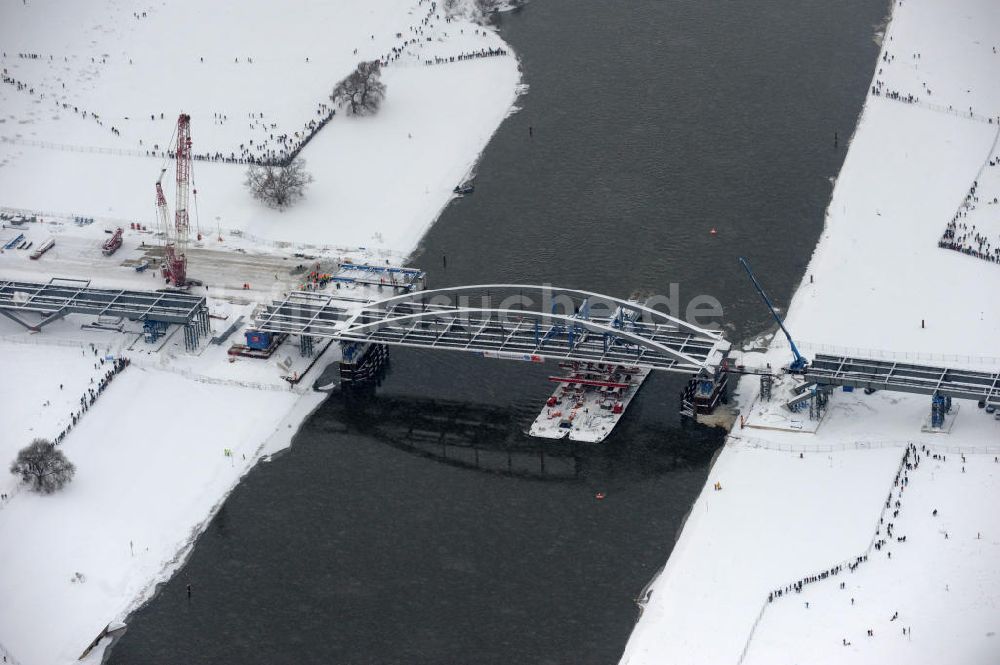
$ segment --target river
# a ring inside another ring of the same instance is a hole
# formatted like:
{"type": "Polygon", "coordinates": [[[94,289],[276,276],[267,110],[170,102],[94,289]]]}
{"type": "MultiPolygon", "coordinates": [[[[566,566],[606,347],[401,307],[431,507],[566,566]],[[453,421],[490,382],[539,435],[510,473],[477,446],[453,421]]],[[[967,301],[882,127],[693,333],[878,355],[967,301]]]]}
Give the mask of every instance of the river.
{"type": "MultiPolygon", "coordinates": [[[[547,367],[402,349],[393,351],[390,372],[374,395],[330,399],[304,424],[289,451],[257,467],[231,495],[199,540],[186,565],[129,619],[130,628],[110,656],[110,663],[616,663],[637,616],[634,599],[666,560],[682,519],[702,485],[724,432],[682,423],[676,413],[683,377],[653,376],[603,446],[541,445],[522,434],[550,391],[547,367]]],[[[824,212],[878,54],[873,36],[888,7],[882,0],[821,1],[642,0],[613,4],[597,0],[538,0],[498,19],[503,35],[520,57],[529,92],[493,138],[477,168],[476,193],[451,204],[421,243],[411,262],[428,270],[430,287],[489,282],[549,283],[625,297],[634,292],[665,294],[677,283],[682,304],[703,293],[719,300],[729,339],[740,340],[770,327],[770,320],[735,258],[747,255],[775,302],[787,306],[822,229],[824,212]]]]}

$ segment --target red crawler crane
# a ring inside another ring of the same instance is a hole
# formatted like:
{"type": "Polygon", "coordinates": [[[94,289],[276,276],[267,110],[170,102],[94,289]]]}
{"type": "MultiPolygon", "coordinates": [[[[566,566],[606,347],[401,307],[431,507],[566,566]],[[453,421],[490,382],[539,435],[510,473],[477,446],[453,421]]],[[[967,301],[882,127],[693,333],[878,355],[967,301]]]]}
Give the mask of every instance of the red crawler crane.
{"type": "Polygon", "coordinates": [[[157,206],[161,224],[166,235],[166,262],[163,268],[163,275],[177,287],[187,286],[186,255],[189,233],[188,193],[191,176],[191,155],[190,116],[182,113],[177,120],[176,167],[176,196],[175,219],[172,239],[168,229],[166,200],[159,179],[156,184],[157,206]]]}

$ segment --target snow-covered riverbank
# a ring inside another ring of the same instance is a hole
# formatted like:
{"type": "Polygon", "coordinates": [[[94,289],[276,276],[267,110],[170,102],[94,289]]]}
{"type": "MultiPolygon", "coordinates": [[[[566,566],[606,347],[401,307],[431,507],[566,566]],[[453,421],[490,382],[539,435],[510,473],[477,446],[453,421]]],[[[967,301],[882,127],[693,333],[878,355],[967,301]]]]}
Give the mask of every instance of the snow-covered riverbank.
{"type": "MultiPolygon", "coordinates": [[[[965,400],[948,435],[921,431],[930,405],[927,396],[836,392],[816,434],[737,426],[730,436],[661,575],[651,584],[642,614],[622,658],[622,664],[780,662],[880,663],[995,663],[1000,656],[996,600],[1000,595],[1000,525],[991,507],[1000,497],[1000,422],[965,400]],[[907,445],[916,444],[922,458],[901,495],[894,481],[907,445]],[[814,578],[803,590],[768,599],[774,591],[814,578]],[[887,515],[882,509],[895,491],[887,515]],[[896,529],[887,539],[886,522],[896,529]],[[847,565],[864,557],[854,571],[847,565]]],[[[1000,6],[989,0],[936,3],[925,0],[896,0],[863,112],[827,211],[826,227],[787,315],[791,332],[817,347],[895,350],[903,357],[948,357],[981,370],[999,371],[1000,310],[994,305],[1000,285],[1000,265],[936,246],[975,182],[982,216],[978,229],[994,238],[1000,227],[989,203],[1000,194],[994,172],[1000,116],[1000,6]]],[[[758,406],[758,382],[749,376],[739,383],[738,400],[751,426],[758,406]]],[[[764,354],[746,354],[746,364],[787,365],[791,353],[781,339],[764,354]]]]}
{"type": "MultiPolygon", "coordinates": [[[[245,166],[217,161],[195,161],[196,221],[205,236],[190,252],[191,274],[206,282],[215,335],[272,295],[297,287],[299,262],[403,259],[450,199],[521,92],[518,60],[495,32],[472,20],[471,2],[450,17],[428,0],[396,0],[374,4],[340,0],[291,6],[263,1],[211,4],[180,0],[157,6],[96,0],[70,4],[4,2],[0,24],[4,77],[0,90],[0,207],[42,213],[23,229],[2,228],[0,239],[23,233],[37,243],[54,236],[57,246],[39,262],[16,250],[0,253],[0,278],[45,282],[54,277],[90,278],[94,287],[153,289],[162,284],[150,271],[141,274],[122,264],[140,260],[153,236],[127,227],[134,221],[153,229],[153,184],[168,162],[145,153],[166,148],[178,112],[191,113],[196,154],[275,149],[319,116],[334,84],[363,59],[385,58],[386,102],[375,118],[333,117],[301,153],[315,179],[301,205],[283,214],[254,203],[243,187],[245,166]],[[105,229],[125,225],[125,245],[111,258],[100,256],[105,229]],[[72,215],[97,218],[90,226],[75,226],[72,215]]],[[[308,360],[284,350],[268,361],[229,360],[223,346],[206,345],[194,356],[184,353],[179,337],[148,346],[138,336],[82,328],[74,316],[31,334],[5,318],[0,323],[0,410],[5,418],[0,450],[6,465],[34,436],[55,437],[104,373],[103,355],[126,356],[133,361],[89,407],[60,445],[78,471],[69,488],[50,497],[19,490],[12,475],[0,480],[0,558],[0,655],[23,665],[73,662],[110,621],[123,619],[180,566],[198,535],[235,485],[262,457],[284,447],[323,396],[307,389],[332,356],[326,354],[293,390],[282,376],[305,370],[308,360]]],[[[98,663],[106,641],[89,658],[98,663]]]]}
{"type": "Polygon", "coordinates": [[[160,153],[168,147],[179,111],[191,114],[193,153],[253,158],[299,141],[333,106],[329,98],[334,85],[362,60],[389,58],[382,75],[387,91],[383,108],[375,118],[351,118],[339,110],[301,153],[314,180],[302,204],[282,213],[266,208],[248,196],[244,184],[246,166],[218,161],[194,162],[201,229],[212,234],[219,226],[271,240],[406,250],[412,248],[447,203],[516,99],[520,77],[516,57],[495,32],[469,20],[465,11],[450,18],[431,0],[393,0],[375,5],[339,0],[291,9],[266,1],[211,4],[177,0],[152,9],[141,3],[82,2],[71,5],[41,0],[24,5],[7,2],[0,30],[5,55],[0,63],[9,82],[0,85],[0,205],[52,213],[135,221],[154,227],[153,184],[165,162],[160,153]],[[500,51],[500,56],[457,58],[500,51]]]}

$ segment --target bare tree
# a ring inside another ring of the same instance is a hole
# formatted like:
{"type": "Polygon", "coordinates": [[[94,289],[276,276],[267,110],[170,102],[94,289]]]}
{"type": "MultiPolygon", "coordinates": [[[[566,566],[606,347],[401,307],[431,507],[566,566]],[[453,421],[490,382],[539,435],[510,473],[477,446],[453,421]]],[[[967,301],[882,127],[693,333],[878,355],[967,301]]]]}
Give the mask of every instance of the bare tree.
{"type": "Polygon", "coordinates": [[[500,0],[474,0],[475,7],[485,16],[498,11],[500,4],[500,0]]]}
{"type": "Polygon", "coordinates": [[[346,108],[350,115],[362,115],[375,114],[379,109],[385,95],[386,87],[380,80],[381,68],[381,63],[376,60],[358,63],[357,69],[336,85],[331,95],[332,102],[346,108]]]}
{"type": "Polygon", "coordinates": [[[285,166],[251,164],[247,170],[245,184],[250,190],[254,197],[271,207],[282,209],[293,204],[304,195],[305,187],[314,179],[305,169],[305,160],[297,158],[285,166]]]}
{"type": "Polygon", "coordinates": [[[22,481],[29,484],[33,490],[48,494],[60,489],[72,479],[75,473],[75,467],[53,443],[45,439],[37,438],[20,451],[10,468],[11,473],[19,475],[22,481]]]}
{"type": "Polygon", "coordinates": [[[464,18],[481,23],[489,21],[491,15],[498,11],[503,7],[515,6],[519,0],[444,0],[442,7],[447,17],[452,18],[464,18]]]}

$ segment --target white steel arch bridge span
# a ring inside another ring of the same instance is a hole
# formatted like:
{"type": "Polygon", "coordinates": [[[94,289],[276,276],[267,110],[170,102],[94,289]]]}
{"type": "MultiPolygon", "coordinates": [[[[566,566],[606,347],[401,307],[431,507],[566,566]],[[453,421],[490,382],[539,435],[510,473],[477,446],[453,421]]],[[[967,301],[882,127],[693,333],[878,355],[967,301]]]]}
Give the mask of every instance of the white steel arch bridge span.
{"type": "Polygon", "coordinates": [[[259,309],[252,326],[260,331],[339,340],[343,344],[373,344],[465,352],[489,357],[540,362],[546,360],[578,361],[624,365],[689,374],[714,375],[727,356],[730,346],[720,332],[699,327],[634,301],[575,289],[519,284],[483,284],[408,292],[374,301],[350,297],[347,293],[294,292],[259,309]]]}

